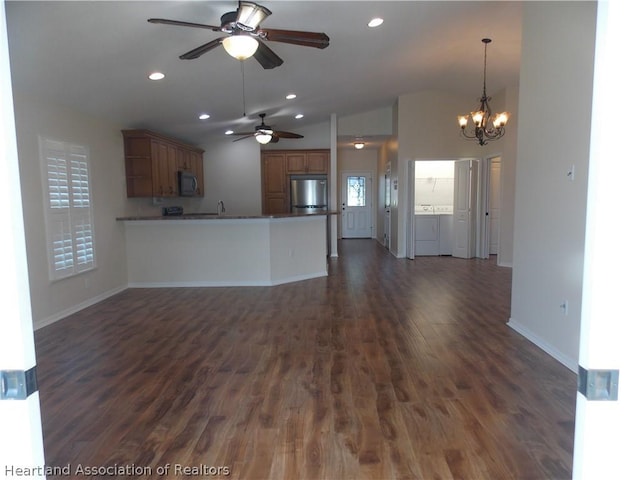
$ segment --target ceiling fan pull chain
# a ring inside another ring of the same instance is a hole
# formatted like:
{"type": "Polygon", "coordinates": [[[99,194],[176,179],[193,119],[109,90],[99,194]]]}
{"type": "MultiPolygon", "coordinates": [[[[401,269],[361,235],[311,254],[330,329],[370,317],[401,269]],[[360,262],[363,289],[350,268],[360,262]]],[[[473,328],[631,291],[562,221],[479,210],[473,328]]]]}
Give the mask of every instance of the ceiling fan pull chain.
{"type": "Polygon", "coordinates": [[[245,83],[244,64],[244,60],[243,60],[241,61],[240,62],[241,66],[242,80],[242,87],[243,107],[243,117],[246,117],[246,110],[245,89],[245,83]]]}

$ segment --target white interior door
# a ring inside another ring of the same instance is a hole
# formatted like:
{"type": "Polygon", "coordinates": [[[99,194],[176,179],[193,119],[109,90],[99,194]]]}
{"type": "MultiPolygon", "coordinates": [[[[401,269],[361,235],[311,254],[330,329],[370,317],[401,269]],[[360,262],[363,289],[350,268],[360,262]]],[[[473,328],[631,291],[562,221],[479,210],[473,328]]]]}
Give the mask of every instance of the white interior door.
{"type": "Polygon", "coordinates": [[[346,172],[342,174],[342,238],[371,238],[373,233],[372,224],[372,206],[371,198],[372,176],[370,172],[348,173],[346,172]]]}
{"type": "Polygon", "coordinates": [[[386,249],[390,249],[391,220],[391,189],[390,168],[391,167],[387,166],[384,185],[385,190],[384,211],[384,245],[386,249]]]}
{"type": "Polygon", "coordinates": [[[489,172],[489,203],[488,208],[489,246],[489,255],[498,254],[499,244],[500,221],[501,205],[501,185],[500,181],[501,175],[501,157],[495,157],[490,159],[489,172]]]}
{"type": "Polygon", "coordinates": [[[416,229],[415,220],[415,161],[412,160],[408,162],[407,171],[408,175],[407,190],[408,205],[407,206],[407,235],[406,256],[410,259],[415,259],[416,246],[415,243],[415,227],[416,229]]]}
{"type": "Polygon", "coordinates": [[[477,189],[477,162],[470,160],[455,161],[454,195],[454,212],[452,242],[452,256],[462,258],[471,258],[475,256],[475,216],[477,189]]]}

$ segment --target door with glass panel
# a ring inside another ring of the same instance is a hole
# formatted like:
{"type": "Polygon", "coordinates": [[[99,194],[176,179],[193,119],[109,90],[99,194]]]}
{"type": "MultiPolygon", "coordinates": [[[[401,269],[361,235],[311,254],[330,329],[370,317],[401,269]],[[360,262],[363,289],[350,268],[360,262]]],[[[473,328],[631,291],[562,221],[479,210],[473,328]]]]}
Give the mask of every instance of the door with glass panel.
{"type": "Polygon", "coordinates": [[[342,238],[372,238],[372,208],[371,201],[372,173],[364,172],[366,173],[342,173],[342,238]]]}

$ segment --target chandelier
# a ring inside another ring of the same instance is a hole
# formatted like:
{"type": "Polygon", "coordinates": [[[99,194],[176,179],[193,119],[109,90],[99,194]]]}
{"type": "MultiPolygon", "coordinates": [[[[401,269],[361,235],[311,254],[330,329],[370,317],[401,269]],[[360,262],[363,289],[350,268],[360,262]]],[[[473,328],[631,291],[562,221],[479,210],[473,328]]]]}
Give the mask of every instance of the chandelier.
{"type": "Polygon", "coordinates": [[[478,110],[472,112],[466,115],[459,115],[458,119],[461,135],[465,138],[478,141],[479,145],[486,145],[489,141],[501,138],[505,132],[505,126],[509,117],[509,112],[496,113],[492,118],[492,112],[488,102],[492,99],[486,95],[486,69],[487,45],[493,40],[486,38],[481,40],[484,44],[484,66],[483,89],[478,110]],[[471,119],[471,124],[468,120],[471,119]]]}

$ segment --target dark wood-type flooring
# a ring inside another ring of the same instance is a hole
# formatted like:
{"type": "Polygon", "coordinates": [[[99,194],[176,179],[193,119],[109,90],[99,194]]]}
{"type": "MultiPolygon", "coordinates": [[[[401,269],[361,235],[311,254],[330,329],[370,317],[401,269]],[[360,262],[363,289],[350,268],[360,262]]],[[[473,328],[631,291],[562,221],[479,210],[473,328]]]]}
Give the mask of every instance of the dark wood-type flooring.
{"type": "Polygon", "coordinates": [[[421,257],[413,261],[395,258],[373,240],[341,240],[339,258],[329,260],[329,276],[276,287],[130,289],[36,332],[36,340],[46,462],[48,467],[92,468],[104,478],[116,478],[98,467],[147,468],[139,478],[328,479],[505,479],[558,480],[571,478],[576,382],[574,374],[509,328],[511,269],[497,267],[494,260],[421,257]],[[163,466],[169,465],[168,475],[161,476],[163,466]]]}

